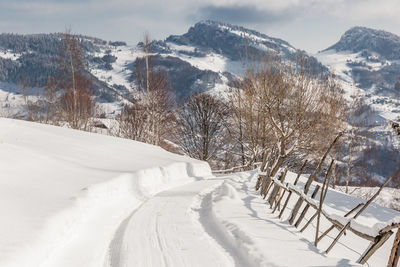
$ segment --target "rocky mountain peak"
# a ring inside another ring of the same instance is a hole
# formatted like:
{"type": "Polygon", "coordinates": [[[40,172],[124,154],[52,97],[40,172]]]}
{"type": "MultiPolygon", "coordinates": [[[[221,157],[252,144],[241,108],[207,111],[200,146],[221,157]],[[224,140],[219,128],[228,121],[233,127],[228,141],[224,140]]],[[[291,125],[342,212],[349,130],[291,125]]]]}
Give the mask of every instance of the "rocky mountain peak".
{"type": "Polygon", "coordinates": [[[343,34],[338,42],[332,46],[326,49],[327,50],[333,49],[337,51],[350,51],[356,53],[366,51],[374,53],[378,53],[382,57],[389,60],[393,60],[400,59],[400,36],[394,34],[386,31],[373,29],[364,27],[356,26],[348,30],[343,34]]]}
{"type": "Polygon", "coordinates": [[[287,42],[277,38],[270,37],[254,30],[247,29],[243,27],[215,21],[205,20],[197,23],[188,30],[188,32],[182,35],[172,35],[167,38],[165,42],[171,42],[180,45],[184,45],[193,46],[204,52],[211,52],[225,55],[226,56],[233,60],[239,60],[241,55],[247,48],[249,52],[259,53],[259,51],[273,51],[283,56],[287,56],[296,52],[296,49],[287,42]]]}

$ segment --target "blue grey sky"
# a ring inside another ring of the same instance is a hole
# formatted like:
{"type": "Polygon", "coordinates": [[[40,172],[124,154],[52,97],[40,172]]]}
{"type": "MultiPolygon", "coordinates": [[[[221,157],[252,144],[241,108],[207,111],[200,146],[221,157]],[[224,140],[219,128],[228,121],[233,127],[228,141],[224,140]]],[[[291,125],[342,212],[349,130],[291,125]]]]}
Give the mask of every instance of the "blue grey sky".
{"type": "Polygon", "coordinates": [[[313,53],[326,48],[336,42],[344,31],[353,26],[365,26],[373,28],[386,30],[400,35],[400,0],[250,0],[246,1],[238,0],[194,0],[190,1],[180,0],[28,0],[0,0],[0,32],[27,33],[36,33],[61,32],[70,27],[73,32],[94,36],[107,40],[122,40],[134,45],[143,38],[143,33],[147,31],[153,39],[163,39],[172,34],[182,34],[192,25],[200,20],[209,19],[218,20],[247,27],[287,41],[296,47],[313,53]]]}

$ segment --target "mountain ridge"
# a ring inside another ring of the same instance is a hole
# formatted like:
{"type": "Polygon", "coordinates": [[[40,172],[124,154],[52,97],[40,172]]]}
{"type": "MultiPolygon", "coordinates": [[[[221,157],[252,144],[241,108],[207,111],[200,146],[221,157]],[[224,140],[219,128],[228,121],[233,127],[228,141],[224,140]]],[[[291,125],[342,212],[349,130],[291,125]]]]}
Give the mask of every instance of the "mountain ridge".
{"type": "Polygon", "coordinates": [[[337,51],[343,51],[362,52],[363,50],[367,50],[378,53],[383,56],[387,59],[391,60],[396,59],[400,59],[400,36],[383,30],[379,30],[361,26],[355,26],[346,31],[341,37],[339,41],[333,45],[322,51],[325,51],[333,49],[337,51]]]}

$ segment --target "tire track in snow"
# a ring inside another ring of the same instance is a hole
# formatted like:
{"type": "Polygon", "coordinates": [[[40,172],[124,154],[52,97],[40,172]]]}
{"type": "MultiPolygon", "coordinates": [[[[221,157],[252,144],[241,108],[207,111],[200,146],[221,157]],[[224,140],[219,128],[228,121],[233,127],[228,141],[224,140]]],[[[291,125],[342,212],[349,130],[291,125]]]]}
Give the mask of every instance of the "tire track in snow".
{"type": "Polygon", "coordinates": [[[116,231],[112,240],[109,246],[107,255],[104,263],[104,267],[118,267],[122,266],[121,253],[125,248],[123,248],[123,241],[127,226],[131,218],[140,208],[145,202],[142,203],[142,204],[135,208],[135,210],[127,217],[122,221],[120,225],[116,231]]]}
{"type": "MultiPolygon", "coordinates": [[[[164,248],[165,244],[165,242],[162,242],[160,231],[159,219],[160,213],[157,213],[156,217],[155,218],[155,222],[154,226],[157,239],[157,245],[161,252],[163,262],[162,263],[163,266],[168,267],[168,261],[165,254],[166,254],[166,248],[164,248]]],[[[164,208],[166,205],[165,203],[164,208]]]]}
{"type": "Polygon", "coordinates": [[[222,182],[216,186],[208,189],[199,194],[196,201],[193,206],[192,209],[198,213],[198,218],[206,233],[218,243],[222,250],[226,251],[234,260],[235,266],[240,267],[256,267],[261,265],[255,259],[240,248],[242,242],[244,237],[240,238],[233,233],[238,229],[229,229],[233,231],[228,230],[216,217],[212,207],[213,197],[213,193],[222,186],[222,182]]]}
{"type": "Polygon", "coordinates": [[[197,266],[217,266],[222,267],[234,265],[233,261],[226,251],[219,249],[219,246],[214,239],[210,238],[201,226],[193,224],[193,219],[190,212],[193,201],[203,189],[212,187],[217,183],[222,182],[219,180],[201,180],[164,191],[150,198],[145,202],[121,223],[109,247],[109,254],[105,261],[104,267],[157,266],[157,267],[166,266],[176,267],[197,266]]]}

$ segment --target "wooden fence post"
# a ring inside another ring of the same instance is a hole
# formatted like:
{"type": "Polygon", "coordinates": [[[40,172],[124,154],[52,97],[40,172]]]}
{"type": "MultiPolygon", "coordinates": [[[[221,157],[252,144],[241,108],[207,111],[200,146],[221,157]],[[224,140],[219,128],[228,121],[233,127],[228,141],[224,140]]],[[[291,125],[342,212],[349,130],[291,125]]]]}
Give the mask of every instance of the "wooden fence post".
{"type": "Polygon", "coordinates": [[[320,198],[319,206],[317,212],[317,221],[315,237],[314,243],[317,248],[318,241],[319,229],[320,223],[320,219],[323,203],[325,199],[329,186],[331,176],[329,176],[330,173],[335,160],[333,159],[332,159],[329,167],[324,178],[323,187],[321,191],[320,198]]]}
{"type": "MultiPolygon", "coordinates": [[[[315,171],[310,175],[304,188],[304,193],[307,194],[312,182],[313,182],[317,174],[320,170],[328,154],[332,148],[339,139],[343,134],[343,132],[340,132],[329,146],[328,148],[321,159],[315,171]]],[[[294,221],[301,206],[303,202],[304,201],[300,198],[299,198],[294,207],[290,216],[289,221],[290,224],[293,224],[294,221]]]]}
{"type": "MultiPolygon", "coordinates": [[[[390,181],[392,177],[389,177],[381,186],[377,192],[372,196],[354,216],[353,219],[356,219],[370,204],[375,198],[379,195],[383,188],[390,181]]],[[[325,253],[329,253],[329,252],[337,242],[339,239],[350,225],[351,221],[349,221],[342,229],[334,240],[325,252],[325,253]]]]}
{"type": "Polygon", "coordinates": [[[266,196],[267,196],[271,182],[271,177],[269,177],[268,173],[264,176],[263,174],[263,179],[261,183],[261,194],[263,197],[264,200],[266,196]]]}
{"type": "Polygon", "coordinates": [[[357,263],[364,264],[365,264],[370,257],[386,242],[393,233],[391,230],[383,234],[377,236],[375,241],[370,244],[370,245],[357,262],[357,263]]]}
{"type": "Polygon", "coordinates": [[[300,231],[300,232],[304,232],[304,231],[311,223],[315,218],[317,216],[318,212],[315,212],[314,214],[303,227],[300,231]]]}
{"type": "MultiPolygon", "coordinates": [[[[268,199],[269,204],[271,209],[275,200],[276,202],[276,197],[279,192],[281,188],[276,184],[275,183],[272,191],[268,199]]],[[[284,181],[288,170],[286,167],[280,174],[279,181],[283,184],[284,181]]]]}
{"type": "MultiPolygon", "coordinates": [[[[298,227],[305,216],[310,206],[308,203],[307,203],[295,224],[296,229],[298,227]]],[[[312,199],[316,199],[315,198],[320,188],[320,185],[317,185],[315,188],[313,193],[311,197],[312,199]]]]}
{"type": "MultiPolygon", "coordinates": [[[[301,175],[308,161],[309,160],[305,160],[305,161],[300,169],[294,182],[294,186],[296,186],[301,175]]],[[[287,198],[279,215],[279,218],[281,218],[281,216],[282,216],[285,209],[291,197],[292,193],[291,191],[290,191],[287,198]]]]}
{"type": "MultiPolygon", "coordinates": [[[[284,197],[286,193],[287,190],[284,190],[282,194],[279,198],[277,202],[275,202],[276,204],[272,212],[273,213],[275,212],[278,207],[279,212],[280,210],[280,205],[281,201],[284,197]]],[[[288,183],[286,183],[286,188],[288,187],[288,183]]]]}
{"type": "Polygon", "coordinates": [[[398,263],[400,254],[400,228],[398,228],[393,244],[391,251],[390,258],[389,257],[388,267],[396,267],[398,263]]]}

